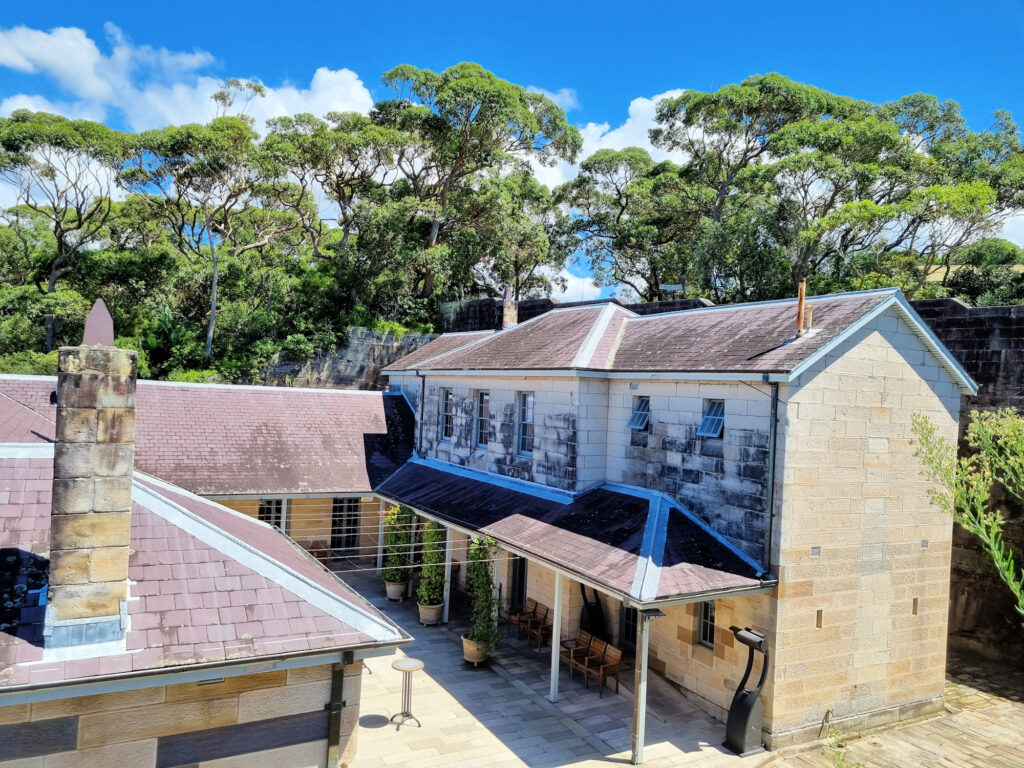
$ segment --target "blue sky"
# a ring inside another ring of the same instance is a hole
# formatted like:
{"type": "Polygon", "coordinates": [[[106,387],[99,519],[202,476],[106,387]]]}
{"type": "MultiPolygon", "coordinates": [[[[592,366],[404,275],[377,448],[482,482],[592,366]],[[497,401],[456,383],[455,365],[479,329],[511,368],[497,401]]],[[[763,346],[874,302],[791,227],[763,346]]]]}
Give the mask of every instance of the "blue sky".
{"type": "MultiPolygon", "coordinates": [[[[556,94],[586,138],[585,151],[644,142],[655,97],[680,88],[711,90],[754,73],[773,71],[849,96],[881,102],[920,90],[959,102],[972,128],[988,128],[993,110],[1005,109],[1024,121],[1024,0],[992,0],[988,2],[822,3],[690,3],[594,2],[583,4],[272,2],[253,0],[245,5],[185,0],[170,5],[134,2],[8,4],[0,21],[0,113],[23,105],[103,120],[116,127],[134,129],[207,117],[209,93],[224,76],[259,79],[273,90],[256,111],[257,119],[279,111],[365,109],[372,100],[389,95],[378,81],[382,73],[399,62],[440,69],[463,60],[477,61],[506,79],[556,94]]],[[[545,179],[553,184],[572,174],[572,168],[559,168],[545,179]]],[[[1009,234],[1024,243],[1024,226],[1018,218],[1009,234]]]]}

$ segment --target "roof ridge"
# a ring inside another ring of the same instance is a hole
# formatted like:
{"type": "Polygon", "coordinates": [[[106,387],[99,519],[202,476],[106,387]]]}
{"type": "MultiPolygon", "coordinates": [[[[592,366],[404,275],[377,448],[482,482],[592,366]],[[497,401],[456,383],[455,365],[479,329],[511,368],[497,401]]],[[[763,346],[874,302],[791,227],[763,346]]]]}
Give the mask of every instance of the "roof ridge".
{"type": "Polygon", "coordinates": [[[579,348],[571,364],[572,368],[584,367],[591,362],[596,349],[614,314],[611,303],[604,305],[591,327],[579,348]]]}
{"type": "MultiPolygon", "coordinates": [[[[769,306],[775,306],[795,303],[799,300],[797,296],[789,298],[751,302],[745,302],[708,306],[662,313],[639,314],[629,320],[634,321],[641,321],[683,315],[690,315],[720,311],[734,311],[769,306]]],[[[871,289],[813,296],[806,297],[805,302],[814,302],[858,296],[877,294],[881,295],[902,293],[898,287],[888,287],[890,288],[871,289]]]]}

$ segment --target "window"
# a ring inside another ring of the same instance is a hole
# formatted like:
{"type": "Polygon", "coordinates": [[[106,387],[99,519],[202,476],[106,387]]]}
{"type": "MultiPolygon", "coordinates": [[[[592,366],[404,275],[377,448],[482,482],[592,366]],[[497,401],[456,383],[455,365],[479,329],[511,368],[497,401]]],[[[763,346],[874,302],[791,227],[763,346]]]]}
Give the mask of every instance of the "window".
{"type": "Polygon", "coordinates": [[[706,400],[705,402],[702,420],[697,432],[698,437],[717,439],[721,439],[724,432],[724,419],[725,417],[723,400],[706,400]]]}
{"type": "Polygon", "coordinates": [[[636,396],[634,400],[632,415],[627,426],[631,429],[645,432],[649,432],[650,428],[650,401],[648,396],[636,396]]]}
{"type": "Polygon", "coordinates": [[[283,499],[260,499],[258,505],[258,520],[264,522],[283,530],[283,499]]]}
{"type": "Polygon", "coordinates": [[[476,444],[480,447],[487,447],[489,439],[489,393],[485,391],[479,391],[477,394],[477,408],[476,419],[477,427],[476,444]]]}
{"type": "Polygon", "coordinates": [[[354,550],[358,544],[360,516],[360,498],[339,497],[332,500],[331,550],[354,550]]]}
{"type": "Polygon", "coordinates": [[[518,411],[518,454],[527,456],[532,455],[534,444],[534,393],[521,392],[518,397],[519,402],[518,411]]]}
{"type": "Polygon", "coordinates": [[[700,608],[698,634],[698,641],[700,645],[710,649],[714,649],[715,633],[715,603],[711,601],[700,603],[700,608]]]}
{"type": "Polygon", "coordinates": [[[441,404],[442,436],[442,440],[450,440],[453,435],[453,395],[451,389],[441,389],[441,404]]]}

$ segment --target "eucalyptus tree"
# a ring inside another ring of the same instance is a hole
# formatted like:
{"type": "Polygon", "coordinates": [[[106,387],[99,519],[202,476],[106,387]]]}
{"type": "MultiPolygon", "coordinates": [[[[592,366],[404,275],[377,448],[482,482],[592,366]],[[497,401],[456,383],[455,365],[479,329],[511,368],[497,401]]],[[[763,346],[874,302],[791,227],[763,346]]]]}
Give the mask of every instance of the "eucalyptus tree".
{"type": "Polygon", "coordinates": [[[395,155],[395,164],[408,192],[427,207],[427,228],[420,251],[413,265],[420,298],[429,298],[435,293],[435,279],[447,254],[446,249],[437,250],[449,236],[463,228],[458,208],[452,204],[459,191],[472,186],[476,177],[489,171],[524,167],[531,161],[546,164],[562,159],[573,160],[581,146],[579,131],[568,123],[563,110],[546,97],[499,78],[475,63],[462,63],[438,73],[408,65],[397,66],[382,77],[384,84],[394,89],[397,99],[376,104],[371,116],[375,123],[404,132],[408,139],[395,155]]]}
{"type": "Polygon", "coordinates": [[[579,176],[556,191],[557,198],[571,213],[574,231],[580,239],[585,256],[594,273],[597,285],[626,285],[643,301],[654,301],[664,298],[663,284],[679,284],[686,281],[687,265],[685,255],[695,235],[700,213],[692,206],[693,186],[681,177],[680,168],[669,162],[656,163],[644,148],[631,147],[621,150],[601,149],[581,163],[579,176]]]}
{"type": "MultiPolygon", "coordinates": [[[[115,175],[125,155],[125,135],[96,122],[70,119],[46,113],[17,110],[8,118],[0,118],[0,177],[14,189],[15,202],[1,214],[10,231],[20,242],[23,260],[31,265],[32,278],[45,303],[56,303],[62,281],[74,271],[80,255],[100,241],[111,212],[115,175]],[[44,243],[38,238],[40,223],[48,229],[53,238],[44,243]]],[[[47,351],[54,349],[56,334],[60,332],[60,312],[53,308],[45,312],[45,343],[47,351]]]]}
{"type": "Polygon", "coordinates": [[[272,172],[256,141],[256,135],[249,121],[238,117],[216,117],[206,125],[192,124],[148,131],[138,135],[132,156],[121,176],[122,184],[148,201],[154,214],[166,228],[177,250],[189,261],[208,259],[211,267],[209,312],[204,354],[211,355],[218,306],[217,301],[220,260],[222,255],[235,258],[248,251],[267,247],[298,225],[295,218],[278,204],[280,189],[272,183],[272,172]]]}

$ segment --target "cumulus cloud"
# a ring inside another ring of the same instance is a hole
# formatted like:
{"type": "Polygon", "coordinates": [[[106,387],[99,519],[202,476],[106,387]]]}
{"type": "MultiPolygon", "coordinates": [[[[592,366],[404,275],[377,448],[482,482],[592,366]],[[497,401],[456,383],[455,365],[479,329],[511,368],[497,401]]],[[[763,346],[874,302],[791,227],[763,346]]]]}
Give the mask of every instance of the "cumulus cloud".
{"type": "MultiPolygon", "coordinates": [[[[106,24],[106,52],[80,28],[63,27],[45,31],[22,26],[0,30],[0,66],[52,81],[61,92],[61,99],[51,99],[35,94],[17,94],[0,101],[0,115],[21,108],[41,109],[76,117],[123,123],[133,131],[173,124],[208,120],[216,113],[209,97],[221,87],[222,78],[203,73],[215,64],[214,55],[204,50],[176,51],[132,43],[115,24],[106,24]]],[[[372,97],[360,79],[352,70],[321,67],[314,73],[307,87],[288,83],[267,88],[266,98],[255,99],[246,110],[261,128],[267,118],[307,111],[320,115],[332,110],[366,112],[372,107],[372,97]]]]}
{"type": "MultiPolygon", "coordinates": [[[[622,149],[633,146],[644,148],[657,160],[668,159],[681,162],[683,154],[676,152],[671,153],[652,147],[647,132],[655,126],[656,105],[661,100],[682,94],[682,89],[674,89],[649,97],[639,97],[631,101],[628,110],[627,119],[621,124],[613,127],[611,123],[588,123],[580,128],[583,145],[579,158],[584,159],[600,149],[622,149]]],[[[577,165],[562,161],[551,167],[535,164],[535,170],[539,179],[551,188],[575,178],[579,170],[577,165]]]]}
{"type": "Polygon", "coordinates": [[[555,92],[535,86],[528,86],[526,90],[545,96],[559,106],[566,112],[576,109],[580,107],[576,90],[569,88],[562,88],[555,92]]]}

